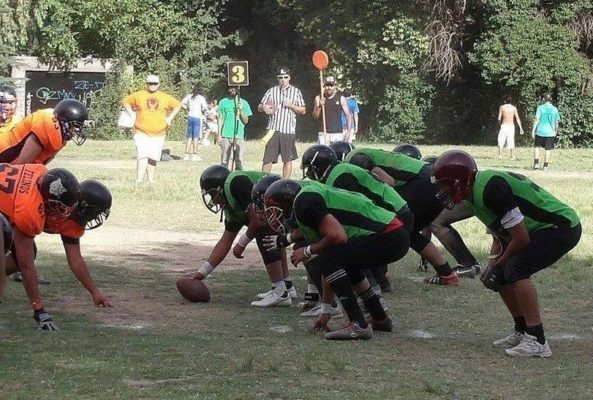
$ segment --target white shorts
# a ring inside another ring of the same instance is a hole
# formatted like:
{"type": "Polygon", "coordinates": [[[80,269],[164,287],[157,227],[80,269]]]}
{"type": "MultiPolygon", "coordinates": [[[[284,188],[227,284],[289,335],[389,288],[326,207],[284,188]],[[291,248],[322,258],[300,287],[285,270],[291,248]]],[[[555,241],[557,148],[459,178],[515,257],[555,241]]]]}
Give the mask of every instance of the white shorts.
{"type": "Polygon", "coordinates": [[[344,140],[344,133],[327,133],[327,135],[329,143],[325,143],[324,137],[324,133],[319,131],[318,136],[318,143],[324,145],[328,145],[335,142],[342,141],[344,140]]]}
{"type": "Polygon", "coordinates": [[[514,139],[515,133],[515,128],[514,124],[501,124],[498,136],[498,146],[503,147],[506,141],[506,147],[510,149],[515,148],[515,143],[514,139]]]}
{"type": "Polygon", "coordinates": [[[161,155],[165,140],[165,135],[159,136],[150,136],[142,132],[137,131],[134,135],[134,142],[136,147],[137,153],[137,160],[147,158],[157,161],[160,161],[161,155]]]}

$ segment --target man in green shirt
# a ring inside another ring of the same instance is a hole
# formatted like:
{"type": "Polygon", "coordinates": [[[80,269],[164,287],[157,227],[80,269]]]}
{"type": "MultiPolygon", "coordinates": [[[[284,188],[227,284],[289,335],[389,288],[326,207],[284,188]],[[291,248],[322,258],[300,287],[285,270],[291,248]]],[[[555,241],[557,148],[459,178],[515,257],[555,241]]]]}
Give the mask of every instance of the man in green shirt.
{"type": "Polygon", "coordinates": [[[536,114],[532,130],[532,136],[535,140],[534,145],[534,169],[539,169],[539,146],[545,149],[543,170],[547,170],[554,145],[555,138],[557,134],[560,117],[558,110],[551,102],[552,98],[550,94],[547,93],[543,95],[544,104],[537,107],[536,114]]]}
{"type": "Polygon", "coordinates": [[[227,91],[228,96],[220,100],[218,107],[218,141],[221,147],[221,164],[228,167],[231,156],[231,152],[233,152],[232,159],[237,170],[243,170],[242,166],[244,146],[244,137],[245,125],[249,122],[249,117],[253,115],[250,107],[248,103],[245,99],[239,97],[239,87],[235,86],[230,86],[227,91]]]}
{"type": "Polygon", "coordinates": [[[481,276],[482,283],[489,289],[499,293],[514,320],[514,330],[509,336],[493,342],[493,346],[505,348],[508,355],[519,357],[550,357],[552,353],[545,337],[539,310],[536,288],[530,276],[550,266],[576,246],[581,236],[581,226],[579,218],[575,211],[526,177],[512,172],[487,170],[479,171],[473,157],[462,151],[448,151],[439,157],[434,165],[434,178],[442,187],[439,197],[447,207],[451,208],[454,204],[464,201],[472,208],[477,218],[481,220],[495,237],[487,270],[481,276]]]}

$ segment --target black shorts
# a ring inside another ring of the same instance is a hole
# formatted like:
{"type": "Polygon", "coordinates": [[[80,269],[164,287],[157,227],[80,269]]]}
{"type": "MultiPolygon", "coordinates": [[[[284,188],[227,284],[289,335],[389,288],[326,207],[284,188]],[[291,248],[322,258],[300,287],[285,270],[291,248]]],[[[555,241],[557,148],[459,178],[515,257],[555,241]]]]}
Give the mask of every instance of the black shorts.
{"type": "Polygon", "coordinates": [[[262,228],[257,231],[255,236],[256,242],[264,263],[266,265],[270,264],[277,261],[280,261],[285,250],[283,249],[279,249],[268,251],[263,245],[263,237],[271,235],[277,235],[267,226],[262,228]]]}
{"type": "Polygon", "coordinates": [[[414,231],[420,231],[429,226],[430,223],[434,221],[444,208],[443,204],[438,200],[436,196],[440,189],[440,185],[431,183],[429,176],[421,176],[411,180],[400,186],[396,186],[395,189],[406,202],[414,216],[414,231]]]}
{"type": "Polygon", "coordinates": [[[530,234],[530,242],[522,251],[511,258],[504,267],[504,275],[505,283],[510,284],[529,277],[533,274],[550,266],[576,246],[580,239],[581,235],[581,226],[580,224],[571,229],[569,226],[563,227],[544,229],[539,230],[530,234]]]}
{"type": "Polygon", "coordinates": [[[536,135],[535,138],[535,142],[534,147],[541,147],[545,149],[546,150],[550,150],[554,149],[555,137],[545,137],[536,135]]]}
{"type": "Polygon", "coordinates": [[[263,159],[263,164],[273,163],[277,163],[279,154],[281,157],[283,162],[289,162],[298,158],[298,155],[296,147],[296,134],[286,134],[275,131],[274,134],[267,144],[265,148],[263,159]]]}

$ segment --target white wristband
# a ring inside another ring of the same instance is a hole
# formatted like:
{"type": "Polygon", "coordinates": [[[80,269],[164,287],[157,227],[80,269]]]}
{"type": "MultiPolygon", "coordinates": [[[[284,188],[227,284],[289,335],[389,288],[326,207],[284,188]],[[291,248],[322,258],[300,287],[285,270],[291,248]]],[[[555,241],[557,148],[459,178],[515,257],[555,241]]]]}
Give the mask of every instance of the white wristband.
{"type": "Polygon", "coordinates": [[[237,243],[239,246],[244,248],[250,243],[252,239],[250,238],[245,234],[244,234],[242,235],[241,235],[237,243]]]}
{"type": "Polygon", "coordinates": [[[321,313],[324,314],[330,314],[332,310],[332,305],[330,304],[325,303],[321,303],[321,313]]]}
{"type": "Polygon", "coordinates": [[[311,257],[312,255],[311,249],[311,245],[310,245],[304,248],[304,254],[307,258],[307,259],[311,257]]]}
{"type": "Polygon", "coordinates": [[[210,263],[206,261],[199,270],[200,273],[205,277],[207,277],[214,269],[214,268],[210,263]]]}
{"type": "Polygon", "coordinates": [[[286,235],[286,239],[289,244],[292,244],[293,242],[291,235],[291,232],[290,232],[286,235]]]}

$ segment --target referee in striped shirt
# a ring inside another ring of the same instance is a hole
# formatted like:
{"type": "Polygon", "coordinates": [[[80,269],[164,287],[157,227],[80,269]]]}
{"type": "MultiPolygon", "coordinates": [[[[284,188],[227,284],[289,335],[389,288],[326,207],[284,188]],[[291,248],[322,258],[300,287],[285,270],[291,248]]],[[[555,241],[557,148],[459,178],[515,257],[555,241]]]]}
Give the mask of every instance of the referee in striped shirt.
{"type": "Polygon", "coordinates": [[[274,131],[273,135],[266,145],[264,153],[262,170],[265,172],[271,172],[272,164],[277,163],[279,154],[281,156],[283,164],[283,178],[290,178],[292,170],[292,161],[298,158],[296,146],[296,137],[295,133],[296,123],[296,114],[306,115],[306,109],[303,97],[301,91],[290,84],[290,70],[283,66],[278,68],[277,73],[278,85],[271,88],[266,92],[258,106],[258,111],[268,114],[268,120],[267,131],[274,131]]]}

